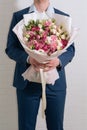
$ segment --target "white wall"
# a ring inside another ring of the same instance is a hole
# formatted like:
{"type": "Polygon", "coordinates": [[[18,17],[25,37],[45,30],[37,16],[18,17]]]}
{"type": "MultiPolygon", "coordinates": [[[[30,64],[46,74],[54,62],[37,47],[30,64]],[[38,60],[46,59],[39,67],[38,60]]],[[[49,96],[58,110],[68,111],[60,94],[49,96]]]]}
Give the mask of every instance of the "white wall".
{"type": "MultiPolygon", "coordinates": [[[[73,21],[73,25],[75,25],[80,28],[80,30],[78,36],[75,41],[76,50],[76,54],[71,64],[70,64],[66,67],[67,81],[68,88],[67,89],[67,95],[65,111],[65,120],[64,122],[65,130],[86,130],[87,128],[87,100],[86,102],[87,96],[87,87],[86,83],[87,71],[85,70],[87,65],[86,51],[87,45],[86,40],[87,42],[87,31],[86,27],[87,23],[87,13],[86,1],[72,0],[73,1],[68,0],[64,0],[60,1],[56,0],[53,1],[51,0],[54,6],[62,10],[71,14],[73,21]]],[[[13,12],[23,8],[30,5],[32,2],[32,0],[14,0],[16,1],[10,0],[0,0],[0,130],[16,130],[18,129],[17,124],[17,110],[16,99],[15,88],[12,87],[12,82],[15,63],[16,62],[11,61],[5,54],[6,41],[7,37],[8,30],[12,15],[13,12]]],[[[41,117],[41,113],[39,110],[39,114],[37,124],[37,130],[44,130],[45,128],[45,122],[41,117]]]]}

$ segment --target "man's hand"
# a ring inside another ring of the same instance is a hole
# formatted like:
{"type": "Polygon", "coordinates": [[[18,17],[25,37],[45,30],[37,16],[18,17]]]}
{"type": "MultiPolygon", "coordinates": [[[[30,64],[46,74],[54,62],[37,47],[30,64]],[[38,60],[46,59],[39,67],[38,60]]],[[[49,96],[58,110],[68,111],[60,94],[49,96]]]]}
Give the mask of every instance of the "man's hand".
{"type": "Polygon", "coordinates": [[[49,61],[46,62],[48,63],[42,64],[44,63],[40,63],[33,58],[31,57],[29,57],[29,63],[33,66],[36,71],[40,71],[38,70],[43,69],[45,73],[46,72],[49,71],[57,67],[60,63],[59,59],[57,58],[55,58],[49,61]]]}
{"type": "Polygon", "coordinates": [[[45,72],[53,69],[60,65],[60,60],[57,58],[55,58],[51,60],[46,63],[44,69],[45,72]]]}
{"type": "Polygon", "coordinates": [[[40,63],[33,58],[31,57],[29,57],[29,62],[28,60],[29,64],[31,64],[32,65],[35,70],[35,71],[39,71],[41,69],[39,68],[44,69],[44,64],[40,63]]]}

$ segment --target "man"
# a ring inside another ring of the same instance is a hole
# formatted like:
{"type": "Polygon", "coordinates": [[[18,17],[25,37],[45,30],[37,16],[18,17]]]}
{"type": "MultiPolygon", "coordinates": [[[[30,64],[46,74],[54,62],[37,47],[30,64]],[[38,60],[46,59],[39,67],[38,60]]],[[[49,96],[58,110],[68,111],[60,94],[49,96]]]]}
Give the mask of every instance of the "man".
{"type": "Polygon", "coordinates": [[[17,93],[18,108],[19,130],[35,130],[36,122],[38,111],[39,106],[42,92],[41,84],[39,83],[30,82],[27,80],[24,81],[22,74],[31,64],[37,72],[41,68],[45,69],[44,70],[44,71],[48,71],[56,67],[57,70],[59,74],[59,79],[57,80],[56,81],[54,85],[50,84],[48,84],[47,83],[46,88],[47,107],[45,111],[47,128],[49,130],[65,130],[63,129],[64,109],[66,93],[66,87],[65,70],[64,70],[66,65],[71,61],[74,55],[75,51],[74,45],[73,44],[69,47],[68,48],[66,52],[65,52],[57,58],[54,59],[50,61],[44,66],[43,64],[39,63],[34,59],[33,58],[28,56],[28,55],[24,50],[15,34],[14,34],[12,30],[15,25],[22,19],[23,19],[23,14],[31,13],[36,12],[41,12],[45,11],[47,14],[51,16],[52,13],[56,13],[62,15],[69,16],[69,15],[63,12],[52,7],[49,1],[50,0],[34,0],[34,2],[30,7],[17,12],[13,14],[13,18],[11,24],[8,35],[7,45],[6,52],[9,57],[14,60],[15,60],[16,64],[14,76],[14,79],[13,86],[16,87],[17,93]]]}

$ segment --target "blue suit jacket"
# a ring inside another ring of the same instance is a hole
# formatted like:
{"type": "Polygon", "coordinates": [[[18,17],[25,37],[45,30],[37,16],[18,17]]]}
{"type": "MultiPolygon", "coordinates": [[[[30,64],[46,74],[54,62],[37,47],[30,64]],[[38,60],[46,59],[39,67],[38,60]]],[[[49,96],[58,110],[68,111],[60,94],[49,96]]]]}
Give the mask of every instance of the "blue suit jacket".
{"type": "MultiPolygon", "coordinates": [[[[14,76],[13,86],[20,89],[24,89],[26,87],[27,83],[31,83],[30,84],[32,83],[28,81],[23,79],[22,74],[29,66],[26,62],[27,57],[28,55],[24,50],[15,34],[14,34],[12,30],[15,25],[22,19],[23,19],[23,14],[27,14],[29,10],[29,8],[25,8],[27,9],[24,9],[13,14],[13,16],[11,24],[8,35],[7,43],[6,54],[12,59],[16,61],[16,65],[15,69],[14,76]]],[[[54,86],[52,86],[52,89],[59,90],[65,90],[66,88],[66,84],[65,71],[64,69],[67,64],[71,61],[74,55],[75,51],[74,45],[72,42],[72,44],[67,50],[67,51],[60,56],[59,57],[60,60],[62,64],[62,66],[60,70],[57,68],[60,78],[56,81],[54,86]]],[[[61,11],[54,8],[55,13],[63,15],[69,16],[69,15],[61,11]]],[[[39,84],[37,83],[33,83],[34,86],[38,86],[39,84]]]]}

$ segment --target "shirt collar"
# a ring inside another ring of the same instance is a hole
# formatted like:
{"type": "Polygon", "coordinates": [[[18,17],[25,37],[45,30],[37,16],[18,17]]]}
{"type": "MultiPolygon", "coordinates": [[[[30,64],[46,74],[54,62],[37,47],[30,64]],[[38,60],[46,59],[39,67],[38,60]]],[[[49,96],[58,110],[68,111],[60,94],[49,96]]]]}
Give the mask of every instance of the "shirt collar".
{"type": "MultiPolygon", "coordinates": [[[[50,4],[45,12],[50,16],[51,16],[54,12],[55,14],[54,9],[51,4],[50,4]]],[[[36,8],[34,4],[32,4],[29,9],[28,13],[30,13],[37,12],[36,8]]]]}

